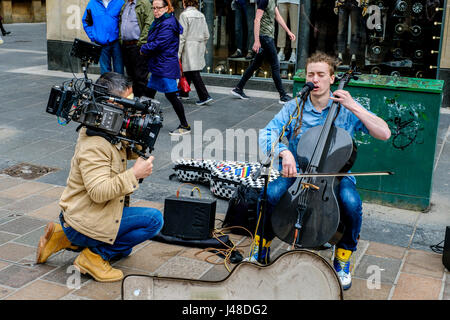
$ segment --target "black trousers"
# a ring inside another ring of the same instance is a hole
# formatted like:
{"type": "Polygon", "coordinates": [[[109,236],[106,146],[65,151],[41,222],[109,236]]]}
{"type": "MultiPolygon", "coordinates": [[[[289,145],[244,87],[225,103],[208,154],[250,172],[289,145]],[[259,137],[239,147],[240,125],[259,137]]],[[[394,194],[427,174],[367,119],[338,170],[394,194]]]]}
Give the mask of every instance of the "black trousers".
{"type": "Polygon", "coordinates": [[[272,73],[272,77],[275,84],[276,88],[279,93],[280,97],[283,97],[287,92],[284,90],[280,74],[280,65],[278,59],[276,46],[273,38],[265,35],[260,35],[261,51],[257,53],[250,66],[247,68],[236,87],[243,90],[246,83],[253,75],[253,74],[258,68],[262,66],[265,59],[270,63],[272,73]]]}
{"type": "MultiPolygon", "coordinates": [[[[185,127],[189,127],[185,114],[184,107],[180,100],[178,98],[176,92],[172,92],[168,93],[165,93],[165,96],[169,101],[172,105],[179,119],[181,125],[185,127]]],[[[156,90],[147,87],[148,93],[147,97],[154,99],[155,96],[157,92],[156,90]]]]}
{"type": "Polygon", "coordinates": [[[6,31],[3,26],[2,22],[2,18],[0,16],[0,28],[2,35],[6,35],[6,31]]]}
{"type": "Polygon", "coordinates": [[[147,98],[149,93],[147,88],[148,78],[148,74],[149,74],[147,61],[145,57],[140,54],[140,48],[135,43],[130,45],[122,45],[122,54],[123,60],[127,75],[130,77],[133,82],[133,92],[136,97],[147,96],[147,98]]]}
{"type": "MultiPolygon", "coordinates": [[[[192,82],[193,83],[200,101],[205,101],[209,96],[209,94],[202,80],[200,73],[200,71],[185,71],[187,72],[183,72],[183,73],[186,78],[186,79],[190,86],[192,82]]],[[[180,95],[183,96],[187,96],[189,95],[181,91],[180,95]]]]}

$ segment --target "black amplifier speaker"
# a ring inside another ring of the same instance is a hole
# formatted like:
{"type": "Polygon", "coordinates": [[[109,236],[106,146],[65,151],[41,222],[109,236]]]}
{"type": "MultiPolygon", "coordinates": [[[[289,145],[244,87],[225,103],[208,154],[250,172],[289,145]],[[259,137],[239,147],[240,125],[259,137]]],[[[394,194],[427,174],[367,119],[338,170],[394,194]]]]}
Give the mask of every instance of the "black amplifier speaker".
{"type": "Polygon", "coordinates": [[[445,267],[450,271],[450,226],[447,226],[446,229],[445,237],[444,242],[444,246],[442,260],[445,267]]]}
{"type": "Polygon", "coordinates": [[[163,235],[176,237],[191,240],[200,240],[211,239],[214,228],[216,209],[216,200],[210,199],[200,199],[184,197],[179,197],[173,196],[165,199],[164,214],[164,225],[162,231],[161,231],[163,235]]]}

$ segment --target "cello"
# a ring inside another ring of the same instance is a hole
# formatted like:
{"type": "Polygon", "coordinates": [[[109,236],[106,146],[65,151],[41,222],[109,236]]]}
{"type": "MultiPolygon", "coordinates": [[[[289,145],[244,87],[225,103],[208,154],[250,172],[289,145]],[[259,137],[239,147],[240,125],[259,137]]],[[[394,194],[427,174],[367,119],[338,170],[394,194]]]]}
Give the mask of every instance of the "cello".
{"type": "MultiPolygon", "coordinates": [[[[293,184],[283,195],[274,209],[271,219],[272,227],[276,236],[285,242],[299,248],[317,248],[328,242],[332,243],[339,236],[338,227],[340,230],[340,209],[336,195],[339,185],[336,175],[330,174],[320,175],[327,172],[335,173],[346,172],[352,167],[356,157],[356,147],[350,134],[345,130],[335,126],[334,122],[341,106],[338,102],[334,101],[331,106],[324,124],[310,128],[301,136],[297,148],[297,156],[300,173],[293,184]]],[[[357,79],[357,70],[355,65],[344,74],[338,75],[339,82],[338,89],[342,89],[353,79],[357,79]]]]}

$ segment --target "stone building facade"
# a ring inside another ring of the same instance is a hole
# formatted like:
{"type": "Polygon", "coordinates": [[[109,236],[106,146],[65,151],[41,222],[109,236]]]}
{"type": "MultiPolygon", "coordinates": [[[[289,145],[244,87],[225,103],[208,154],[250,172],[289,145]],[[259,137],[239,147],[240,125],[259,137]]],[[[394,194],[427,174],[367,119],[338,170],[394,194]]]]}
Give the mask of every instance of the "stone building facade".
{"type": "Polygon", "coordinates": [[[46,0],[0,0],[0,14],[4,19],[4,23],[12,23],[35,22],[46,22],[46,0]]]}

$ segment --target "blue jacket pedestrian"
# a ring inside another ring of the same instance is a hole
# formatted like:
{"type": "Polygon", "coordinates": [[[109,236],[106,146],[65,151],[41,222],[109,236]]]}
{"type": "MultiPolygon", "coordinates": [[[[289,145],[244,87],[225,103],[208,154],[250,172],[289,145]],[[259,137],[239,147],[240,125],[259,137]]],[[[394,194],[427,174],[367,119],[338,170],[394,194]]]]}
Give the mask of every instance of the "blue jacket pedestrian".
{"type": "Polygon", "coordinates": [[[155,19],[150,28],[147,43],[141,47],[141,52],[147,56],[149,70],[151,74],[170,79],[179,79],[181,74],[180,72],[178,56],[179,42],[179,37],[183,32],[183,28],[173,14],[174,13],[167,13],[158,18],[155,19]]]}
{"type": "Polygon", "coordinates": [[[121,9],[125,2],[124,0],[90,0],[87,6],[82,19],[85,32],[92,42],[94,42],[102,46],[102,50],[99,62],[101,71],[101,74],[112,71],[111,64],[112,60],[114,71],[123,74],[124,72],[124,68],[121,50],[119,42],[119,24],[121,9]]]}
{"type": "Polygon", "coordinates": [[[124,0],[111,0],[106,8],[102,0],[91,0],[88,4],[82,19],[85,32],[92,42],[102,45],[109,44],[119,39],[119,22],[121,9],[124,3],[124,0]],[[88,17],[88,9],[91,13],[91,18],[88,17]],[[89,19],[92,19],[90,24],[89,19]]]}

